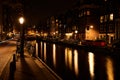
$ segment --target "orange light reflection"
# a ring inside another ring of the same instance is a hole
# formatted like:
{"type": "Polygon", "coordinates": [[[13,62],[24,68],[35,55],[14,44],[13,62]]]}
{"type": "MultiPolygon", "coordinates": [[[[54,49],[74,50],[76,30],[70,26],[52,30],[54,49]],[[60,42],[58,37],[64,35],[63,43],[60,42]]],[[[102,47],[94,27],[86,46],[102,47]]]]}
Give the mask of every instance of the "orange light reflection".
{"type": "Polygon", "coordinates": [[[38,43],[36,43],[36,50],[35,53],[36,51],[36,56],[38,56],[38,43]]]}
{"type": "Polygon", "coordinates": [[[65,62],[66,66],[72,70],[72,50],[69,48],[65,48],[65,62]]]}
{"type": "Polygon", "coordinates": [[[74,68],[76,76],[78,76],[79,72],[78,63],[78,51],[76,50],[74,50],[74,68]]]}
{"type": "Polygon", "coordinates": [[[56,66],[56,46],[57,45],[53,44],[53,64],[55,68],[56,66]]]}
{"type": "Polygon", "coordinates": [[[41,43],[41,50],[40,48],[41,52],[41,59],[43,57],[42,54],[43,54],[42,51],[42,41],[41,43]]]}
{"type": "Polygon", "coordinates": [[[111,59],[110,58],[106,58],[106,62],[107,60],[106,64],[107,70],[108,80],[114,80],[114,73],[112,72],[114,72],[113,68],[113,64],[111,59]]]}
{"type": "Polygon", "coordinates": [[[44,43],[44,60],[46,63],[46,43],[44,43]]]}
{"type": "Polygon", "coordinates": [[[90,72],[91,80],[94,80],[94,55],[91,51],[90,53],[89,51],[88,56],[89,68],[90,72]]]}

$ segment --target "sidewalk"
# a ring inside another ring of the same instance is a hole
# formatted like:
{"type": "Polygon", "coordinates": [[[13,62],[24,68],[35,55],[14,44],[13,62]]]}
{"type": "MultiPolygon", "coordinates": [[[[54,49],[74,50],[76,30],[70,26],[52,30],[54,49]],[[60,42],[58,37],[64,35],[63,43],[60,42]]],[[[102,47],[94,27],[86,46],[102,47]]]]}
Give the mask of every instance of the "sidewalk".
{"type": "Polygon", "coordinates": [[[29,54],[25,52],[24,56],[26,57],[22,58],[21,58],[18,56],[16,63],[16,69],[14,73],[14,78],[13,76],[14,79],[12,80],[63,80],[57,76],[56,76],[48,70],[45,66],[46,65],[41,64],[43,63],[41,62],[37,59],[36,58],[32,58],[29,54]]]}

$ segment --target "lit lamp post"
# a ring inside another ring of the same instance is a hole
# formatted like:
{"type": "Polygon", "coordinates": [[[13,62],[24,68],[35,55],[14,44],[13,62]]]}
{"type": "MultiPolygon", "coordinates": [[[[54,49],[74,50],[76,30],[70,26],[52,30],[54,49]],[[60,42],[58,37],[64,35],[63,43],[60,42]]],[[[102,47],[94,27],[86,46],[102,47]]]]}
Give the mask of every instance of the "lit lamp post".
{"type": "Polygon", "coordinates": [[[23,59],[24,55],[24,27],[23,26],[24,22],[24,18],[22,17],[20,17],[19,20],[20,26],[21,24],[20,30],[21,28],[20,35],[20,57],[22,57],[23,59]]]}
{"type": "Polygon", "coordinates": [[[75,30],[75,39],[77,39],[77,34],[78,36],[77,32],[78,34],[78,30],[75,30]]]}

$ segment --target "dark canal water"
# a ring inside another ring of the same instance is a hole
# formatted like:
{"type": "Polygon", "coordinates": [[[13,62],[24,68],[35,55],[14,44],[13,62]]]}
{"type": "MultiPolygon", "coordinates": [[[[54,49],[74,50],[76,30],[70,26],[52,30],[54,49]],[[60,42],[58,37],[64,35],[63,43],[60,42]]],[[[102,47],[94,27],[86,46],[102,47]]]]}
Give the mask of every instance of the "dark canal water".
{"type": "MultiPolygon", "coordinates": [[[[62,45],[52,43],[40,42],[36,44],[36,47],[39,47],[36,50],[36,55],[44,62],[55,72],[64,80],[120,80],[120,72],[119,74],[120,68],[119,55],[117,55],[113,53],[115,55],[108,55],[109,53],[108,54],[107,52],[107,56],[105,51],[91,51],[86,49],[80,48],[74,48],[62,45]]],[[[118,51],[117,53],[119,53],[118,51]]]]}

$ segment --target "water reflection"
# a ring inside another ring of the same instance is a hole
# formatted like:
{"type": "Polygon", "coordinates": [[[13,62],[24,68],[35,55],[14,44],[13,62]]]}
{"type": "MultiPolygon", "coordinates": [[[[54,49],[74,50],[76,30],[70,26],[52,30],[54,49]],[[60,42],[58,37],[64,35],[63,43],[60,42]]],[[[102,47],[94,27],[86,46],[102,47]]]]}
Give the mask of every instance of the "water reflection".
{"type": "Polygon", "coordinates": [[[91,80],[94,80],[94,54],[92,52],[88,52],[88,56],[89,68],[90,72],[91,80]]]}
{"type": "Polygon", "coordinates": [[[42,54],[42,47],[43,49],[42,45],[42,41],[40,44],[41,47],[40,47],[41,59],[43,57],[42,54]]]}
{"type": "Polygon", "coordinates": [[[36,50],[35,53],[36,51],[36,56],[38,56],[38,44],[36,42],[36,50]]]}
{"type": "Polygon", "coordinates": [[[44,41],[44,60],[46,63],[46,43],[44,41]]]}
{"type": "Polygon", "coordinates": [[[113,71],[114,73],[113,68],[113,64],[112,60],[108,57],[107,59],[106,57],[106,64],[107,72],[108,80],[114,80],[114,75],[113,71]]]}
{"type": "Polygon", "coordinates": [[[53,44],[53,64],[55,68],[56,66],[56,46],[57,45],[53,44]]]}
{"type": "Polygon", "coordinates": [[[68,68],[72,70],[72,50],[69,48],[65,48],[65,63],[68,68]]]}
{"type": "Polygon", "coordinates": [[[78,62],[78,51],[76,50],[74,50],[74,68],[75,74],[77,77],[79,73],[78,62]]]}
{"type": "Polygon", "coordinates": [[[65,48],[65,63],[66,67],[67,67],[72,71],[74,71],[76,76],[78,76],[79,72],[78,61],[78,51],[76,50],[73,51],[71,48],[65,48]],[[74,68],[73,69],[73,67],[74,67],[74,68]]]}
{"type": "MultiPolygon", "coordinates": [[[[114,62],[113,64],[114,59],[110,56],[110,57],[107,56],[97,52],[92,53],[92,51],[87,52],[89,51],[80,48],[78,49],[73,48],[56,44],[41,42],[40,43],[39,54],[43,61],[51,68],[53,68],[54,71],[64,79],[62,80],[114,80],[115,77],[116,79],[116,75],[113,73],[117,73],[116,68],[113,68],[117,66],[117,64],[113,66],[114,62]],[[47,59],[47,63],[46,61],[47,59]]],[[[38,51],[37,48],[36,51],[38,51]]],[[[38,46],[37,44],[36,47],[38,46]]]]}

